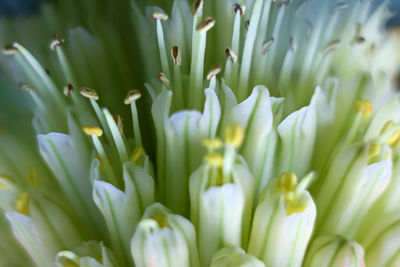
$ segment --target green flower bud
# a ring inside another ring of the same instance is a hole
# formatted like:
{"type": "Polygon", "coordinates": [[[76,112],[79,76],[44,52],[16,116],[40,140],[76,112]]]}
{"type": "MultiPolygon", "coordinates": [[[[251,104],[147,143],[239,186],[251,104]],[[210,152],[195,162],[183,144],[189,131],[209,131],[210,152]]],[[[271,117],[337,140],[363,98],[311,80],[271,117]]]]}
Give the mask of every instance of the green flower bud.
{"type": "Polygon", "coordinates": [[[132,239],[131,246],[131,252],[136,266],[147,267],[165,267],[171,266],[194,267],[198,267],[199,263],[196,244],[195,230],[192,224],[182,216],[173,214],[159,203],[156,203],[148,207],[142,219],[138,225],[135,233],[132,239]]]}
{"type": "Polygon", "coordinates": [[[303,178],[299,184],[297,184],[297,177],[292,173],[282,173],[280,177],[267,186],[261,197],[255,212],[248,249],[248,252],[260,259],[268,266],[275,267],[293,267],[300,266],[309,241],[312,233],[316,214],[316,207],[309,193],[305,189],[310,182],[312,175],[310,174],[303,178]]]}
{"type": "Polygon", "coordinates": [[[344,266],[361,267],[365,267],[364,260],[364,253],[363,249],[359,244],[354,241],[346,239],[340,236],[324,236],[318,238],[313,241],[307,253],[305,261],[303,265],[305,267],[317,267],[324,266],[339,267],[344,266]]]}
{"type": "Polygon", "coordinates": [[[239,248],[235,248],[227,247],[228,248],[223,248],[218,251],[214,256],[212,261],[210,267],[265,267],[264,263],[255,257],[251,255],[246,253],[243,249],[239,248]]]}

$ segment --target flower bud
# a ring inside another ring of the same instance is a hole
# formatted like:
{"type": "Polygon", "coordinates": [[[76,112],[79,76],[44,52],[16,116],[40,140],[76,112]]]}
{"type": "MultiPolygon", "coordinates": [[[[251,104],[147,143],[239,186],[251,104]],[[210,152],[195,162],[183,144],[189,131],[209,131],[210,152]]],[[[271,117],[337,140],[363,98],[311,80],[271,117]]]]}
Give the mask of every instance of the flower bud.
{"type": "Polygon", "coordinates": [[[400,266],[400,218],[399,209],[382,217],[372,225],[370,227],[368,231],[361,237],[360,242],[363,246],[365,251],[365,260],[366,266],[389,266],[391,267],[400,266]]]}
{"type": "Polygon", "coordinates": [[[259,260],[255,257],[251,255],[246,253],[242,248],[235,248],[227,247],[219,250],[214,256],[210,266],[213,267],[233,267],[231,266],[240,267],[265,267],[264,263],[259,260]]]}
{"type": "Polygon", "coordinates": [[[266,266],[276,267],[287,266],[295,267],[301,265],[304,254],[312,232],[316,215],[316,207],[310,195],[305,189],[310,182],[312,175],[307,175],[297,185],[297,177],[292,173],[282,173],[279,178],[271,182],[262,194],[258,205],[255,212],[249,243],[248,252],[264,262],[266,266]]]}
{"type": "Polygon", "coordinates": [[[313,241],[307,253],[306,259],[303,265],[305,267],[317,267],[324,266],[339,267],[343,266],[364,267],[364,251],[362,247],[357,243],[355,241],[349,240],[337,235],[333,236],[323,236],[318,238],[313,241]]]}
{"type": "Polygon", "coordinates": [[[167,209],[160,204],[156,203],[148,207],[140,223],[139,223],[131,243],[131,252],[136,266],[147,267],[165,267],[170,266],[195,267],[199,266],[196,243],[195,230],[192,224],[182,216],[173,214],[167,209]]]}

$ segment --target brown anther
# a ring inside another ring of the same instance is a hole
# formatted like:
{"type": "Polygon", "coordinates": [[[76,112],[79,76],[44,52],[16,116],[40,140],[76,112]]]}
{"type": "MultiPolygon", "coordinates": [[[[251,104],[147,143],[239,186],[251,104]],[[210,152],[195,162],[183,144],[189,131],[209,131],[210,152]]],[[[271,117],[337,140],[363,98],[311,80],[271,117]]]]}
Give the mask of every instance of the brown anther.
{"type": "Polygon", "coordinates": [[[32,92],[36,91],[35,90],[32,86],[25,83],[20,83],[19,86],[19,88],[25,91],[32,92]]]}
{"type": "Polygon", "coordinates": [[[324,53],[327,54],[334,50],[339,46],[341,41],[339,39],[335,39],[335,40],[330,41],[326,46],[324,53]]]}
{"type": "Polygon", "coordinates": [[[222,70],[222,66],[218,65],[213,66],[212,68],[207,75],[207,80],[210,80],[215,76],[222,70]]]}
{"type": "Polygon", "coordinates": [[[138,90],[133,90],[129,92],[128,93],[124,101],[124,104],[129,105],[134,102],[135,102],[139,99],[141,98],[141,92],[138,90]]]}
{"type": "Polygon", "coordinates": [[[93,89],[85,87],[82,87],[80,90],[80,94],[85,97],[91,99],[95,100],[95,101],[99,100],[99,97],[96,91],[93,89]]]}
{"type": "Polygon", "coordinates": [[[56,51],[58,47],[62,45],[65,41],[64,39],[60,38],[58,38],[55,34],[54,38],[50,44],[50,47],[52,51],[56,51]]]}
{"type": "Polygon", "coordinates": [[[200,34],[203,33],[204,33],[211,29],[215,24],[215,20],[211,18],[206,19],[204,22],[203,22],[199,24],[196,28],[196,29],[200,34]]]}
{"type": "Polygon", "coordinates": [[[63,92],[65,96],[69,96],[72,90],[73,90],[73,86],[71,84],[67,84],[64,88],[63,92]]]}
{"type": "Polygon", "coordinates": [[[295,38],[291,36],[290,39],[290,47],[293,53],[294,52],[295,52],[297,48],[297,44],[295,38]]]}
{"type": "Polygon", "coordinates": [[[166,21],[168,18],[169,17],[165,14],[160,12],[157,12],[153,13],[151,17],[153,20],[157,20],[166,21]]]}
{"type": "Polygon", "coordinates": [[[361,44],[365,42],[366,41],[364,37],[360,36],[356,38],[355,41],[356,44],[361,44]]]}
{"type": "Polygon", "coordinates": [[[159,73],[158,76],[159,80],[168,88],[169,88],[169,80],[164,73],[159,73]]]}
{"type": "Polygon", "coordinates": [[[203,0],[199,0],[195,2],[192,12],[192,16],[201,16],[201,14],[203,7],[203,0]]]}
{"type": "Polygon", "coordinates": [[[226,56],[230,59],[233,64],[237,62],[237,56],[230,48],[226,48],[225,50],[226,56]]]}
{"type": "Polygon", "coordinates": [[[234,4],[233,8],[235,13],[239,12],[240,16],[243,16],[245,12],[245,8],[246,10],[245,6],[238,4],[234,4]]]}
{"type": "Polygon", "coordinates": [[[171,55],[173,60],[173,64],[176,66],[181,66],[181,51],[178,46],[174,46],[171,50],[171,55]]]}
{"type": "Polygon", "coordinates": [[[265,41],[264,42],[262,46],[262,54],[265,55],[268,51],[270,47],[271,47],[274,42],[274,38],[272,37],[271,37],[265,41]]]}
{"type": "Polygon", "coordinates": [[[248,30],[250,22],[250,20],[246,20],[244,24],[245,29],[248,30]]]}
{"type": "Polygon", "coordinates": [[[11,45],[6,45],[3,49],[3,51],[2,51],[4,55],[15,55],[20,53],[20,51],[18,49],[11,45]]]}

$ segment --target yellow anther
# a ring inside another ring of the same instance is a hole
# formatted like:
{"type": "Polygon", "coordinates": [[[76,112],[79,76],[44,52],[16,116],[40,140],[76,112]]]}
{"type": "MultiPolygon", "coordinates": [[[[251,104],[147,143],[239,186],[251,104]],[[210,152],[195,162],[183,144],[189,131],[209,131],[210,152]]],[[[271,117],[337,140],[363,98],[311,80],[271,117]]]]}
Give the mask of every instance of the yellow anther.
{"type": "Polygon", "coordinates": [[[237,148],[238,147],[242,144],[244,137],[244,132],[243,127],[239,124],[233,124],[228,126],[227,126],[224,131],[224,141],[227,145],[232,146],[237,148]]]}
{"type": "Polygon", "coordinates": [[[362,100],[357,100],[355,103],[355,109],[356,113],[362,112],[361,113],[362,117],[365,118],[369,117],[372,112],[372,106],[371,102],[362,100]]]}
{"type": "Polygon", "coordinates": [[[286,213],[288,216],[294,213],[299,213],[304,211],[305,209],[306,211],[307,205],[304,203],[298,203],[291,201],[293,202],[289,202],[286,208],[286,213]]]}
{"type": "Polygon", "coordinates": [[[10,176],[6,174],[0,174],[0,189],[10,189],[11,186],[15,184],[15,183],[14,179],[10,176]]]}
{"type": "Polygon", "coordinates": [[[20,213],[26,215],[30,214],[29,213],[29,195],[25,192],[24,192],[20,194],[16,202],[16,210],[20,213]]]}
{"type": "MultiPolygon", "coordinates": [[[[386,145],[387,144],[392,146],[395,145],[399,142],[400,138],[400,129],[396,130],[395,130],[386,141],[386,145]]],[[[389,131],[393,130],[393,128],[397,126],[394,122],[390,121],[388,121],[381,130],[380,135],[382,135],[388,132],[389,131]]]]}
{"type": "Polygon", "coordinates": [[[102,136],[103,132],[101,128],[97,127],[87,126],[85,126],[82,128],[84,132],[88,135],[94,135],[98,137],[102,136]]]}
{"type": "Polygon", "coordinates": [[[205,138],[207,139],[203,139],[202,142],[203,144],[206,148],[214,150],[214,149],[218,149],[222,147],[222,143],[221,139],[217,138],[211,139],[205,138]]]}
{"type": "Polygon", "coordinates": [[[131,162],[136,163],[140,158],[143,154],[144,151],[143,146],[139,146],[137,147],[133,150],[131,157],[130,156],[130,160],[131,162]]]}
{"type": "Polygon", "coordinates": [[[380,154],[381,150],[381,145],[376,144],[372,144],[369,146],[368,153],[368,158],[371,159],[380,154]]]}
{"type": "Polygon", "coordinates": [[[294,192],[297,186],[297,176],[293,173],[282,173],[279,177],[277,187],[279,191],[283,193],[294,192]]]}
{"type": "Polygon", "coordinates": [[[220,154],[214,153],[210,153],[205,156],[205,161],[209,164],[216,167],[222,167],[223,165],[224,160],[222,156],[220,154]]]}
{"type": "Polygon", "coordinates": [[[39,187],[40,185],[40,180],[38,172],[39,171],[35,168],[30,168],[28,172],[28,183],[33,187],[39,187]]]}
{"type": "Polygon", "coordinates": [[[167,218],[165,215],[159,214],[161,215],[157,215],[153,218],[158,224],[158,225],[160,228],[167,227],[169,226],[167,218]]]}
{"type": "Polygon", "coordinates": [[[289,191],[289,192],[284,193],[284,201],[287,203],[294,201],[296,197],[295,193],[293,191],[289,191]]]}

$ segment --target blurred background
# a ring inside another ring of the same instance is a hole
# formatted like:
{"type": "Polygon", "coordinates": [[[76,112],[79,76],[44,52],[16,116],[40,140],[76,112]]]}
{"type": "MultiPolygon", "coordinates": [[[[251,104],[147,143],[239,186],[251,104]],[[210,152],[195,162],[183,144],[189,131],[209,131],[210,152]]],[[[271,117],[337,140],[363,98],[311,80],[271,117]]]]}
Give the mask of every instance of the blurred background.
{"type": "MultiPolygon", "coordinates": [[[[58,1],[56,0],[0,0],[0,16],[24,16],[28,15],[37,11],[40,3],[48,1],[58,1]]],[[[390,27],[395,27],[400,26],[400,0],[386,0],[389,4],[390,7],[394,14],[393,18],[388,21],[387,26],[390,27]]],[[[374,2],[374,7],[385,1],[383,0],[369,0],[374,2]]],[[[67,1],[69,0],[64,0],[67,1]]]]}

